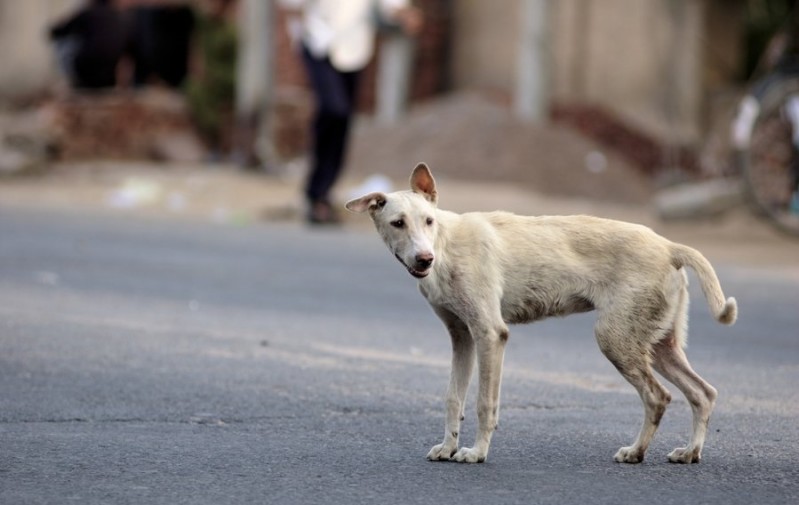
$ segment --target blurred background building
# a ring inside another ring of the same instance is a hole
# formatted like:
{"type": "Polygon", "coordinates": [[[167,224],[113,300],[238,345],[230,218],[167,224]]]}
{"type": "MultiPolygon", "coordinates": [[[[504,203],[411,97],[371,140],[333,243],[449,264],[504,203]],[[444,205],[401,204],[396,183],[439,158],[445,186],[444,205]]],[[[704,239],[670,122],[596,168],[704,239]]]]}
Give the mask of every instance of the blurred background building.
{"type": "MultiPolygon", "coordinates": [[[[670,148],[671,162],[687,166],[696,165],[701,151],[713,135],[714,125],[725,120],[739,91],[751,74],[755,59],[794,2],[783,0],[506,0],[498,3],[475,0],[418,0],[427,21],[412,50],[412,60],[388,46],[393,35],[386,35],[377,59],[367,71],[361,97],[363,111],[373,111],[385,99],[416,104],[464,90],[477,91],[518,114],[520,94],[530,94],[531,81],[536,86],[534,99],[542,103],[546,114],[540,120],[564,123],[628,152],[637,163],[654,167],[664,164],[663,146],[670,148]],[[408,75],[408,84],[380,80],[387,67],[390,75],[408,75]],[[400,74],[390,74],[391,66],[399,68],[400,74]]],[[[198,119],[181,102],[187,88],[180,74],[174,79],[130,80],[118,83],[116,88],[151,86],[174,91],[171,98],[81,98],[77,108],[70,106],[76,98],[64,98],[64,83],[48,33],[52,26],[85,3],[79,0],[0,0],[0,103],[6,109],[63,100],[56,116],[87,115],[67,120],[69,133],[78,135],[91,116],[92,102],[105,104],[95,121],[114,134],[86,133],[104,138],[83,148],[67,141],[60,155],[77,157],[104,153],[104,144],[123,141],[125,136],[113,123],[139,121],[139,131],[179,131],[198,119]],[[121,111],[115,116],[108,112],[109,100],[121,111]],[[148,107],[154,107],[160,112],[150,115],[148,107]]],[[[308,98],[301,64],[290,46],[281,13],[265,0],[230,1],[237,10],[239,67],[234,85],[240,97],[234,113],[245,131],[239,137],[260,142],[260,155],[285,160],[303,151],[308,98]]],[[[168,0],[127,0],[115,2],[119,9],[201,7],[215,2],[168,0]]],[[[132,137],[116,154],[151,157],[158,149],[141,147],[132,137]]],[[[194,53],[198,52],[197,23],[185,33],[194,53]]],[[[231,149],[236,134],[212,141],[231,149]]],[[[161,53],[175,49],[175,39],[155,49],[161,53]]],[[[177,136],[170,143],[187,145],[186,137],[177,136]]],[[[235,129],[236,121],[225,117],[226,128],[235,129]]],[[[192,73],[192,56],[188,56],[185,72],[192,73]]],[[[174,23],[164,29],[176,31],[174,23]]]]}

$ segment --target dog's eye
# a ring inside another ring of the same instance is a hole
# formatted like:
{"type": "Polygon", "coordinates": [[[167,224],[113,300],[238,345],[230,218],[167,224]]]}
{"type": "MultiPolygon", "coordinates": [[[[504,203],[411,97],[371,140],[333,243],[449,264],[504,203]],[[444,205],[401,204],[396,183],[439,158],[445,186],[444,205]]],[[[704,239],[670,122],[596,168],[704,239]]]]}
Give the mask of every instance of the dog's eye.
{"type": "Polygon", "coordinates": [[[431,226],[433,224],[434,220],[432,217],[428,217],[426,220],[426,224],[429,226],[431,226]]]}
{"type": "Polygon", "coordinates": [[[405,223],[403,219],[398,219],[396,220],[392,221],[391,220],[390,225],[396,228],[403,228],[405,223]]]}

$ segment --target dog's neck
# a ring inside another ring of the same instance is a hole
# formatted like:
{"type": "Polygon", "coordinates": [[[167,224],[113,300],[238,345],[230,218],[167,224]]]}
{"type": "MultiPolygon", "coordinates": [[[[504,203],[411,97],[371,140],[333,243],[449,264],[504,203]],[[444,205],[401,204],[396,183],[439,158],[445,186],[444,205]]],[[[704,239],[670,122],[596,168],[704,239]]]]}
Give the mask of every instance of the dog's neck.
{"type": "Polygon", "coordinates": [[[434,252],[436,256],[437,267],[442,268],[446,268],[449,263],[447,253],[451,249],[449,245],[452,238],[452,230],[456,225],[461,216],[457,213],[440,209],[436,209],[436,220],[438,224],[438,229],[434,241],[434,252]]]}

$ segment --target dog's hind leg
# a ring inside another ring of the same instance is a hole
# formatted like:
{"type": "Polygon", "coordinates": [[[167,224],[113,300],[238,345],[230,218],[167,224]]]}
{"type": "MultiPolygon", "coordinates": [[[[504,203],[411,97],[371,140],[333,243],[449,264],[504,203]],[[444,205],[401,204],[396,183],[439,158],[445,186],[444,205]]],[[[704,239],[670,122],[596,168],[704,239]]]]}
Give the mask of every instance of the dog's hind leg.
{"type": "Polygon", "coordinates": [[[435,309],[437,314],[446,326],[450,334],[453,349],[451,373],[446,400],[446,415],[445,434],[443,442],[433,447],[426,456],[430,460],[450,460],[457,451],[461,422],[464,416],[465,400],[475,360],[474,342],[467,326],[452,313],[444,309],[435,309]]]}
{"type": "Polygon", "coordinates": [[[688,361],[683,348],[686,338],[687,302],[688,298],[687,291],[684,287],[680,294],[679,306],[676,314],[672,331],[653,347],[653,365],[658,373],[676,386],[685,396],[691,406],[693,418],[693,425],[692,434],[687,446],[675,449],[669,454],[669,461],[676,463],[698,463],[701,459],[701,451],[703,447],[709,420],[717,395],[716,389],[700,377],[692,368],[688,361]]]}
{"type": "Polygon", "coordinates": [[[472,463],[484,462],[487,456],[492,436],[498,425],[500,388],[505,346],[509,335],[508,330],[503,322],[495,325],[486,327],[482,325],[470,326],[470,330],[475,340],[479,373],[479,386],[477,402],[478,429],[474,445],[470,448],[461,448],[452,459],[459,462],[472,463]]]}
{"type": "Polygon", "coordinates": [[[677,345],[673,336],[669,336],[654,346],[654,367],[665,378],[674,384],[685,396],[691,406],[693,418],[693,427],[691,437],[687,446],[674,449],[668,456],[670,462],[677,463],[698,463],[701,459],[701,451],[703,447],[709,421],[717,395],[716,389],[704,380],[692,369],[682,348],[677,345]]]}
{"type": "Polygon", "coordinates": [[[645,453],[657,429],[671,397],[670,393],[658,382],[653,373],[645,339],[636,338],[635,332],[642,330],[633,326],[607,324],[609,321],[600,321],[597,326],[596,335],[601,350],[627,381],[631,383],[638,392],[644,406],[644,420],[638,436],[631,446],[620,448],[614,457],[614,461],[626,463],[639,463],[644,460],[645,453]]]}

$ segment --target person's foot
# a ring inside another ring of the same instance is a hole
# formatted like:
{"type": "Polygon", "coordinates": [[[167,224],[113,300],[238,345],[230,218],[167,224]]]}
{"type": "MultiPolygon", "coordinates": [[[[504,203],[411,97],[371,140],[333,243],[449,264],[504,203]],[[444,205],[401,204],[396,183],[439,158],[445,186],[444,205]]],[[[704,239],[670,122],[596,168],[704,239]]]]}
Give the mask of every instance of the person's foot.
{"type": "Polygon", "coordinates": [[[310,224],[319,225],[336,225],[341,223],[340,217],[330,203],[325,201],[315,201],[310,203],[307,219],[310,224]]]}

